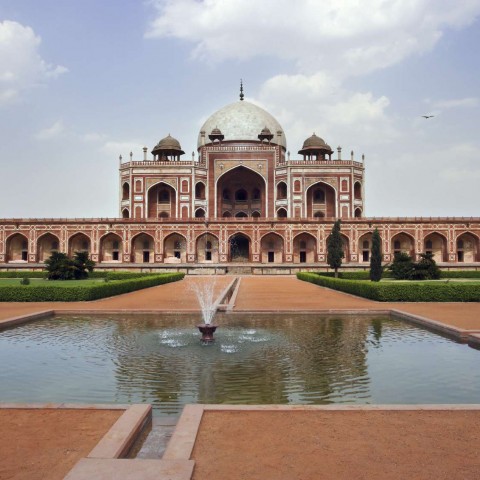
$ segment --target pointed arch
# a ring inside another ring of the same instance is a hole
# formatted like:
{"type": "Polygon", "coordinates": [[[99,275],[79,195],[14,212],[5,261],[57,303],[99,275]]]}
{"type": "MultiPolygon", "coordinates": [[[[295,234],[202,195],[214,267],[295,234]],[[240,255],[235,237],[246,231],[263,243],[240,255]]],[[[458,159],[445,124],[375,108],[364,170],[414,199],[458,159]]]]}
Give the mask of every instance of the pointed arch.
{"type": "Polygon", "coordinates": [[[206,197],[206,187],[204,182],[200,181],[198,181],[195,186],[195,198],[200,200],[204,200],[206,197]]]}
{"type": "Polygon", "coordinates": [[[131,253],[132,251],[131,260],[134,263],[154,263],[154,247],[155,243],[154,239],[151,235],[144,232],[136,234],[131,240],[131,253]]]}
{"type": "Polygon", "coordinates": [[[231,262],[250,262],[251,242],[251,238],[246,234],[242,232],[238,232],[231,235],[228,240],[229,248],[229,256],[231,262]]]}
{"type": "Polygon", "coordinates": [[[293,259],[294,263],[314,263],[316,255],[317,247],[317,240],[315,236],[308,232],[299,232],[293,239],[293,259]]]}
{"type": "Polygon", "coordinates": [[[91,253],[91,241],[90,237],[86,234],[82,232],[77,232],[69,237],[68,242],[68,255],[72,257],[76,252],[84,252],[91,253]]]}
{"type": "Polygon", "coordinates": [[[104,235],[100,238],[100,262],[121,262],[122,258],[123,250],[123,243],[122,238],[117,234],[112,232],[104,235]]]}
{"type": "Polygon", "coordinates": [[[456,258],[459,263],[472,263],[480,261],[480,241],[479,237],[475,234],[469,231],[465,231],[456,236],[455,242],[456,254],[456,258]]]}
{"type": "Polygon", "coordinates": [[[361,235],[358,239],[358,241],[359,263],[370,264],[370,257],[372,244],[372,240],[373,232],[368,232],[361,235]]]}
{"type": "Polygon", "coordinates": [[[226,211],[230,211],[234,217],[240,211],[245,212],[249,218],[254,210],[260,212],[261,216],[265,218],[267,202],[265,178],[260,173],[256,171],[248,165],[238,165],[221,174],[216,181],[215,188],[216,216],[220,216],[226,211]]]}
{"type": "Polygon", "coordinates": [[[186,263],[187,259],[187,242],[186,237],[179,233],[172,233],[164,238],[164,263],[186,263]]]}
{"type": "Polygon", "coordinates": [[[44,262],[51,256],[54,251],[59,251],[60,245],[60,241],[58,237],[50,232],[48,232],[38,237],[37,242],[38,262],[44,262]]]}
{"type": "Polygon", "coordinates": [[[15,233],[6,238],[6,263],[12,262],[13,263],[21,262],[23,263],[28,262],[28,249],[29,243],[28,238],[24,235],[20,233],[15,233]]]}
{"type": "Polygon", "coordinates": [[[324,182],[320,181],[309,186],[306,192],[307,213],[307,217],[312,217],[322,212],[325,217],[337,217],[337,205],[336,207],[337,192],[334,187],[324,182]]]}
{"type": "Polygon", "coordinates": [[[128,182],[124,182],[122,185],[122,201],[125,201],[130,199],[130,186],[128,182]]]}
{"type": "Polygon", "coordinates": [[[197,261],[200,263],[218,263],[219,259],[219,241],[217,236],[208,232],[199,235],[196,240],[196,251],[197,261]]]}
{"type": "Polygon", "coordinates": [[[397,233],[391,237],[391,251],[394,256],[397,253],[405,253],[415,259],[415,240],[413,236],[406,232],[402,231],[397,233]]]}
{"type": "Polygon", "coordinates": [[[275,232],[269,232],[261,237],[260,243],[261,251],[261,263],[282,263],[284,258],[284,238],[279,234],[275,232]]]}
{"type": "Polygon", "coordinates": [[[130,213],[128,208],[124,208],[122,211],[122,218],[126,219],[130,218],[130,213]]]}
{"type": "Polygon", "coordinates": [[[203,208],[199,208],[195,210],[195,218],[205,218],[206,214],[204,209],[203,208]]]}
{"type": "Polygon", "coordinates": [[[424,236],[423,245],[423,251],[426,253],[433,253],[433,258],[437,263],[446,262],[448,261],[448,241],[445,235],[435,231],[428,234],[424,236]]]}
{"type": "Polygon", "coordinates": [[[146,193],[147,199],[147,218],[177,218],[177,191],[174,187],[163,181],[159,181],[149,187],[146,193]]]}
{"type": "Polygon", "coordinates": [[[278,182],[277,185],[277,200],[282,200],[287,199],[288,189],[287,191],[287,186],[286,182],[282,180],[283,181],[278,182]]]}

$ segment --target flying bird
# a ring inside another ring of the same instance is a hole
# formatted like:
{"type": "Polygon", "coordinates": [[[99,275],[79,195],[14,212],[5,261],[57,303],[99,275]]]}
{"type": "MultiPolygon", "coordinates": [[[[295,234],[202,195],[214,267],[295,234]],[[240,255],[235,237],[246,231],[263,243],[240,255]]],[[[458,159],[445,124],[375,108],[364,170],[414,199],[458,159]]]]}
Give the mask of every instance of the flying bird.
{"type": "Polygon", "coordinates": [[[434,115],[422,115],[422,117],[426,119],[434,117],[434,115]]]}

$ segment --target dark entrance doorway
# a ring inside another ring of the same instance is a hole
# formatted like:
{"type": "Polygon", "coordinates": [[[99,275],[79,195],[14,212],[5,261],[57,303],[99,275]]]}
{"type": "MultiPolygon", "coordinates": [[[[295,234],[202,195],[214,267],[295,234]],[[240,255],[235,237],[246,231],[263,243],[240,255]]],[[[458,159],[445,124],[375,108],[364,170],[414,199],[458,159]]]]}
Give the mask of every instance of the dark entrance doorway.
{"type": "Polygon", "coordinates": [[[150,261],[150,252],[148,251],[144,251],[143,254],[143,263],[149,263],[150,261]]]}
{"type": "Polygon", "coordinates": [[[300,257],[299,259],[300,263],[306,263],[307,258],[306,251],[300,251],[300,257]]]}
{"type": "Polygon", "coordinates": [[[233,262],[249,262],[249,245],[250,241],[245,235],[237,234],[232,237],[231,238],[229,243],[230,247],[230,260],[233,262]]]}

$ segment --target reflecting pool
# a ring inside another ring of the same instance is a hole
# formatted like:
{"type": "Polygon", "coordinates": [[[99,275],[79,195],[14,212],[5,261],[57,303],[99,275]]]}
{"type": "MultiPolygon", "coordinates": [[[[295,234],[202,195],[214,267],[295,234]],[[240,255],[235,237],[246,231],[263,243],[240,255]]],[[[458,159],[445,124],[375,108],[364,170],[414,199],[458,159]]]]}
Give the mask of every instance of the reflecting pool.
{"type": "Polygon", "coordinates": [[[47,402],[124,403],[151,402],[157,415],[178,415],[186,403],[272,404],[385,403],[480,403],[480,352],[410,324],[385,317],[299,315],[293,314],[219,315],[214,320],[219,325],[213,345],[202,345],[196,328],[199,318],[194,316],[67,316],[38,321],[0,332],[0,402],[47,402]]]}

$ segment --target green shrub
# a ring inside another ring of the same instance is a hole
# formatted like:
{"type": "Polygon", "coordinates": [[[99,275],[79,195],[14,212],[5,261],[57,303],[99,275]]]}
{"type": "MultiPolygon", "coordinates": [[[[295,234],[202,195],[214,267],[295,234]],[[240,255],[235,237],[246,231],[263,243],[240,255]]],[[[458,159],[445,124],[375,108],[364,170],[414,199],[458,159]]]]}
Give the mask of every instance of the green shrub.
{"type": "Polygon", "coordinates": [[[440,278],[440,270],[437,265],[433,257],[433,253],[426,253],[424,254],[420,254],[421,259],[417,262],[414,265],[413,279],[419,280],[438,279],[440,278]]]}
{"type": "Polygon", "coordinates": [[[297,274],[297,278],[325,287],[359,296],[373,300],[384,302],[480,302],[480,287],[478,284],[463,282],[442,283],[438,282],[389,282],[381,283],[334,278],[307,272],[301,272],[297,274]]]}
{"type": "Polygon", "coordinates": [[[20,280],[20,284],[23,285],[30,285],[30,279],[28,277],[24,277],[20,280]]]}
{"type": "Polygon", "coordinates": [[[0,278],[46,278],[46,272],[44,271],[25,271],[21,270],[23,271],[0,271],[0,278]]]}
{"type": "Polygon", "coordinates": [[[457,278],[474,279],[480,279],[480,271],[466,270],[468,271],[453,271],[449,270],[451,271],[440,271],[440,278],[445,279],[451,278],[453,279],[457,278]]]}
{"type": "Polygon", "coordinates": [[[103,282],[98,282],[98,284],[86,286],[60,286],[53,283],[46,285],[30,285],[27,289],[20,286],[0,286],[0,301],[7,302],[27,302],[50,301],[89,301],[121,294],[176,281],[183,279],[185,273],[169,273],[167,274],[150,275],[140,278],[103,282]]]}
{"type": "Polygon", "coordinates": [[[400,280],[408,280],[413,278],[415,267],[413,260],[407,253],[403,252],[398,252],[394,254],[394,259],[392,263],[387,267],[392,274],[393,278],[400,280]]]}

